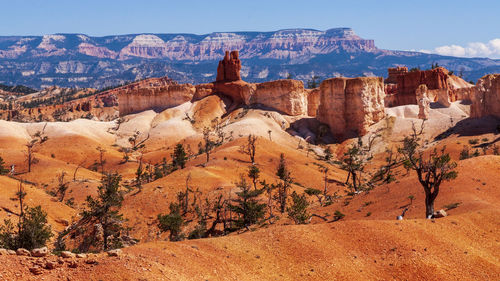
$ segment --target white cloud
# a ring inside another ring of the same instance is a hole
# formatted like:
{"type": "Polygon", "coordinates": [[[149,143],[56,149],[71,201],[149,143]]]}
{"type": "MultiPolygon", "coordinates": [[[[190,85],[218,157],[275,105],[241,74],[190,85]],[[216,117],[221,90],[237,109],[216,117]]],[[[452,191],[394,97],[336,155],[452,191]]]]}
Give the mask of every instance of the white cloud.
{"type": "Polygon", "coordinates": [[[421,50],[421,52],[428,53],[433,53],[441,55],[453,56],[462,57],[487,57],[496,59],[500,58],[500,38],[496,38],[486,43],[478,42],[472,42],[467,44],[467,46],[452,45],[442,46],[438,47],[433,50],[421,50]]]}

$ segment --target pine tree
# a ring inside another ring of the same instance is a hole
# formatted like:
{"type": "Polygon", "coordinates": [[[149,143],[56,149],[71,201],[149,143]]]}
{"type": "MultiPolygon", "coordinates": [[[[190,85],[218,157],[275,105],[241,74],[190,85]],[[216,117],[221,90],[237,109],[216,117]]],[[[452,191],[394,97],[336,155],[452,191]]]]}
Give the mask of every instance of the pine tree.
{"type": "Polygon", "coordinates": [[[120,233],[123,228],[122,223],[125,221],[122,214],[119,214],[119,210],[122,206],[123,198],[122,192],[118,189],[120,189],[121,176],[116,173],[112,174],[105,174],[101,180],[101,184],[98,188],[98,194],[96,199],[90,196],[86,198],[88,210],[83,211],[82,216],[85,219],[97,220],[102,225],[103,231],[103,249],[106,250],[110,248],[108,237],[110,236],[119,237],[120,233]]]}
{"type": "Polygon", "coordinates": [[[294,191],[291,195],[291,196],[293,203],[288,209],[287,207],[288,216],[292,219],[293,219],[296,224],[306,224],[310,216],[307,212],[307,207],[308,209],[309,203],[305,195],[306,194],[299,195],[294,191]]]}
{"type": "Polygon", "coordinates": [[[260,172],[259,168],[255,165],[253,165],[249,167],[248,173],[248,177],[251,178],[253,183],[254,189],[255,191],[257,188],[257,181],[259,177],[260,173],[260,172]]]}
{"type": "Polygon", "coordinates": [[[47,225],[47,213],[42,210],[40,206],[32,207],[24,206],[24,199],[27,195],[24,191],[20,183],[19,190],[16,194],[16,196],[19,202],[20,212],[19,219],[16,231],[13,223],[8,219],[4,220],[4,225],[0,227],[0,247],[4,247],[10,249],[25,248],[29,250],[36,248],[45,246],[49,239],[53,236],[50,225],[47,225]]]}
{"type": "Polygon", "coordinates": [[[173,166],[176,168],[180,168],[184,170],[187,159],[187,155],[182,144],[180,143],[178,144],[177,144],[172,155],[173,161],[173,166]]]}
{"type": "Polygon", "coordinates": [[[169,238],[172,241],[178,241],[182,239],[181,231],[184,224],[184,220],[181,214],[181,209],[178,203],[171,203],[169,207],[170,213],[165,215],[159,214],[157,218],[158,218],[158,226],[162,232],[170,231],[169,238]]]}
{"type": "Polygon", "coordinates": [[[8,173],[10,171],[5,167],[5,163],[2,157],[0,157],[0,175],[4,175],[8,173]]]}
{"type": "Polygon", "coordinates": [[[236,227],[240,228],[247,227],[260,221],[264,217],[266,204],[261,204],[258,198],[264,191],[261,189],[255,190],[251,190],[249,185],[247,183],[244,176],[240,174],[240,181],[236,186],[242,190],[236,193],[238,197],[232,200],[234,204],[230,204],[229,208],[240,216],[235,221],[236,227]]]}
{"type": "Polygon", "coordinates": [[[280,178],[281,182],[277,185],[278,193],[278,202],[280,206],[280,209],[281,213],[284,213],[286,209],[286,205],[288,196],[288,191],[291,186],[291,184],[293,180],[291,176],[291,174],[286,165],[286,163],[284,157],[284,153],[280,154],[280,160],[277,171],[276,175],[280,178]]]}

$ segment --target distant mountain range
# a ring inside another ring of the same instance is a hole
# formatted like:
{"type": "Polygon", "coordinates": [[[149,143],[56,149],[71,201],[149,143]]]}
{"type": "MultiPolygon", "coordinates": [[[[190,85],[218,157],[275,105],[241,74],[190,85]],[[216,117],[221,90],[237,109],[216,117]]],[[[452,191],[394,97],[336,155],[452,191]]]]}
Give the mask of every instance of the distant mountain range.
{"type": "Polygon", "coordinates": [[[350,28],[335,28],[324,31],[309,29],[291,29],[272,32],[220,32],[203,35],[185,34],[141,34],[94,37],[81,34],[61,34],[38,36],[0,36],[0,83],[8,85],[24,85],[40,89],[50,86],[102,88],[149,77],[167,76],[179,82],[201,83],[215,80],[217,63],[223,56],[225,50],[239,50],[242,63],[242,79],[251,82],[259,82],[290,77],[305,81],[314,76],[325,78],[339,76],[386,76],[388,67],[403,65],[414,67],[429,68],[434,62],[464,76],[464,79],[475,81],[486,73],[500,73],[500,60],[481,58],[459,58],[414,52],[383,50],[376,47],[374,41],[361,38],[350,28]]]}

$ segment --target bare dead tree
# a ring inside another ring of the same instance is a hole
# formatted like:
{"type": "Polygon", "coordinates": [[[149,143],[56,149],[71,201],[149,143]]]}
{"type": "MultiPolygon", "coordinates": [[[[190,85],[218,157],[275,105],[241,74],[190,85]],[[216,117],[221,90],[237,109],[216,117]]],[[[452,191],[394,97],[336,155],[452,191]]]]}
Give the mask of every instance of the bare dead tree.
{"type": "Polygon", "coordinates": [[[328,167],[324,167],[321,169],[324,174],[324,187],[323,194],[326,198],[327,194],[328,178],[328,173],[329,169],[328,167]]]}
{"type": "Polygon", "coordinates": [[[274,216],[272,211],[273,207],[272,205],[273,199],[273,190],[274,190],[278,187],[274,184],[268,184],[265,180],[260,182],[267,195],[267,207],[269,211],[269,219],[273,218],[274,216]]]}
{"type": "Polygon", "coordinates": [[[416,171],[418,179],[424,190],[425,194],[426,217],[431,219],[434,215],[434,202],[439,193],[441,183],[444,181],[449,181],[456,178],[458,174],[454,169],[456,168],[457,164],[451,161],[449,154],[444,152],[446,148],[445,146],[440,150],[435,149],[430,153],[428,157],[425,157],[421,148],[420,137],[423,131],[423,124],[420,131],[418,131],[413,123],[412,129],[412,133],[404,138],[402,146],[398,150],[404,160],[404,166],[408,169],[416,171]]]}
{"type": "Polygon", "coordinates": [[[247,143],[242,145],[239,150],[241,153],[249,155],[252,163],[254,166],[255,162],[256,146],[257,137],[251,134],[249,135],[248,136],[247,143]]]}
{"type": "Polygon", "coordinates": [[[214,143],[210,138],[210,128],[206,127],[203,130],[203,137],[205,144],[204,149],[206,156],[206,163],[210,162],[209,161],[210,153],[213,147],[214,147],[214,143]]]}
{"type": "Polygon", "coordinates": [[[65,195],[68,188],[68,184],[70,184],[66,181],[65,180],[66,172],[62,171],[60,175],[59,175],[57,179],[58,179],[57,195],[59,196],[59,202],[63,202],[64,200],[65,195]]]}
{"type": "Polygon", "coordinates": [[[223,197],[221,193],[214,202],[212,209],[213,212],[215,212],[215,218],[212,223],[211,227],[206,232],[207,236],[212,236],[215,234],[216,228],[219,223],[223,223],[224,225],[224,230],[225,228],[225,219],[223,213],[224,210],[227,204],[227,199],[226,201],[223,197]]]}
{"type": "Polygon", "coordinates": [[[85,162],[85,160],[84,160],[78,164],[74,171],[73,176],[73,181],[76,181],[76,176],[78,171],[82,166],[83,168],[83,166],[85,162]]]}
{"type": "Polygon", "coordinates": [[[130,143],[132,147],[131,148],[132,151],[137,151],[137,150],[145,148],[145,142],[150,138],[150,134],[148,132],[148,134],[143,140],[139,140],[140,132],[141,131],[135,131],[135,132],[128,140],[130,143]]]}
{"type": "Polygon", "coordinates": [[[106,161],[104,158],[104,154],[106,151],[106,150],[102,148],[99,145],[96,149],[99,153],[99,164],[101,167],[101,173],[104,174],[104,165],[106,161]]]}
{"type": "Polygon", "coordinates": [[[31,141],[30,141],[26,144],[25,145],[27,149],[26,156],[26,160],[28,164],[28,172],[31,172],[32,165],[36,163],[37,159],[33,156],[36,151],[37,146],[41,145],[42,144],[48,140],[48,138],[45,134],[45,129],[47,125],[47,123],[46,122],[42,130],[35,133],[31,141]]]}

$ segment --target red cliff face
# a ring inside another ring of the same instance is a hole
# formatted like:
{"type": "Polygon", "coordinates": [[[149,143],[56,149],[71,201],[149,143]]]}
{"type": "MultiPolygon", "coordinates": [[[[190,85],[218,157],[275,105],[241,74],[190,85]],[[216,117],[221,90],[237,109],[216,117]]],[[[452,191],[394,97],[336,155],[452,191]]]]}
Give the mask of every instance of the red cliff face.
{"type": "Polygon", "coordinates": [[[232,51],[230,54],[227,50],[225,53],[224,59],[219,62],[217,70],[217,75],[216,82],[229,82],[241,80],[240,72],[241,68],[241,62],[239,58],[239,51],[232,51]]]}

